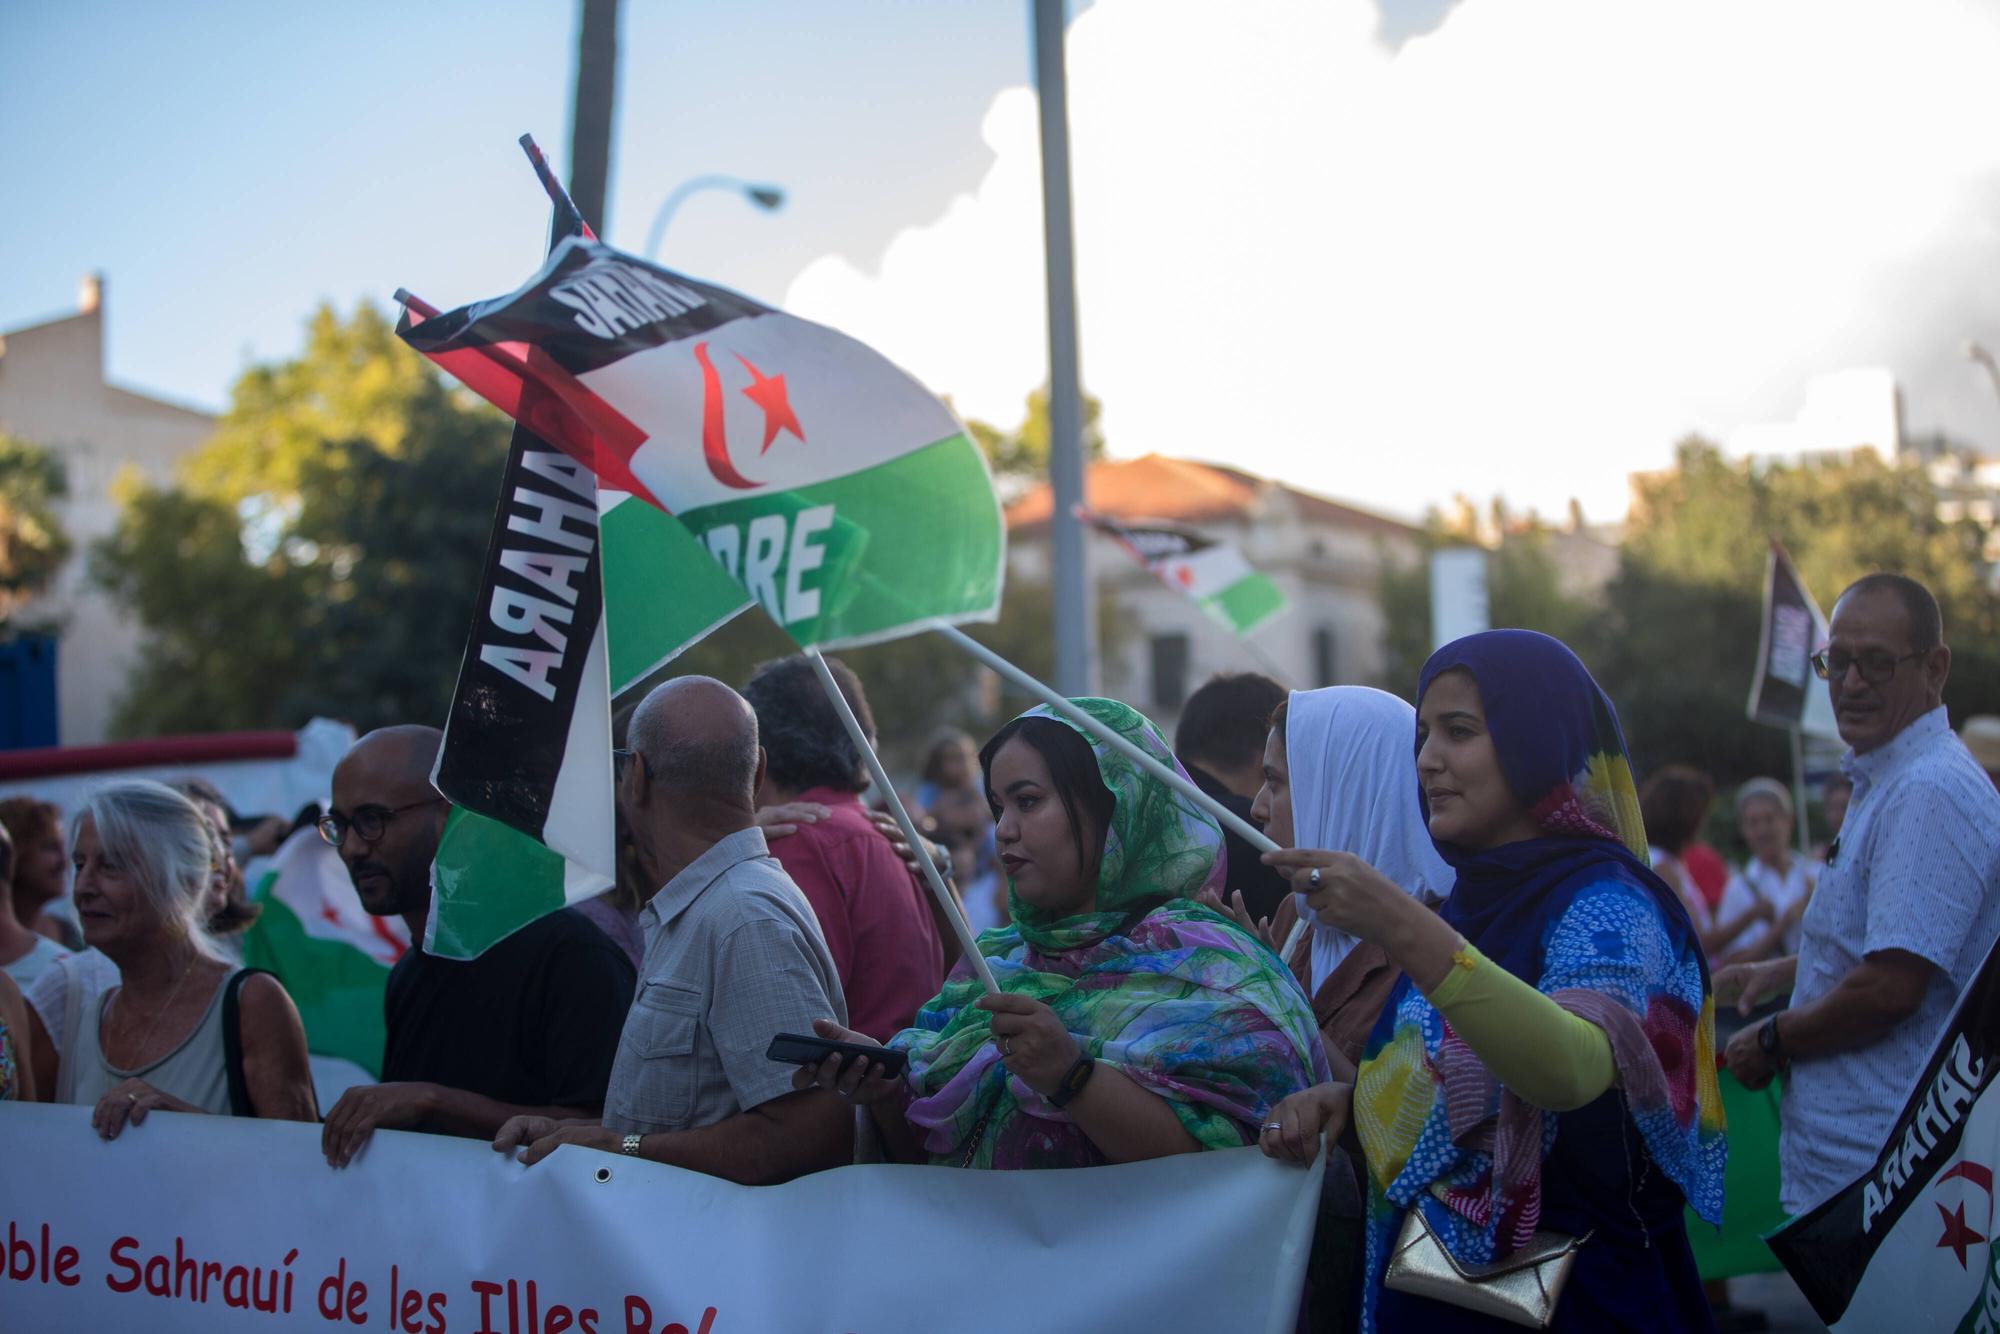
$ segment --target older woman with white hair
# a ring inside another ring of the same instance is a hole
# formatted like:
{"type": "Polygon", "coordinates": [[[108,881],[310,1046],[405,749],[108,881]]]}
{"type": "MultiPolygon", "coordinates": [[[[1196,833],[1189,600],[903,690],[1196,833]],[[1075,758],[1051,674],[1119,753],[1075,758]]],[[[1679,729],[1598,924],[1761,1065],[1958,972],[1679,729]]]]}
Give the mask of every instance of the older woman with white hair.
{"type": "Polygon", "coordinates": [[[1730,905],[1761,904],[1767,908],[1768,928],[1724,954],[1723,963],[1749,962],[1797,953],[1801,938],[1801,921],[1816,883],[1818,867],[1799,853],[1793,844],[1795,813],[1792,797],[1783,784],[1772,778],[1758,777],[1745,782],[1736,792],[1735,805],[1739,830],[1752,854],[1723,893],[1724,912],[1730,905]]]}
{"type": "Polygon", "coordinates": [[[71,845],[75,900],[86,941],[118,967],[118,982],[102,989],[91,987],[81,970],[73,974],[59,1021],[66,1030],[55,1044],[36,1015],[37,1083],[59,1102],[93,1105],[93,1125],[104,1139],[116,1139],[127,1124],[138,1125],[154,1110],[312,1121],[317,1117],[303,1029],[297,1010],[275,976],[233,968],[205,924],[214,872],[213,843],[203,813],[183,795],[157,783],[125,780],[95,789],[74,820],[71,845]]]}

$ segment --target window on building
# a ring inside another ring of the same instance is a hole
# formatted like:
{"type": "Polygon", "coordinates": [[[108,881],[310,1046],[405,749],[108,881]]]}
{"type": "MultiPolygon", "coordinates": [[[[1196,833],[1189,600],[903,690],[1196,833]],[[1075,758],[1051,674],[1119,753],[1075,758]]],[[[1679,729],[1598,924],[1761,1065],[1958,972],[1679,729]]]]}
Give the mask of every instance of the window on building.
{"type": "Polygon", "coordinates": [[[1175,632],[1151,636],[1150,651],[1153,707],[1159,711],[1169,713],[1177,711],[1187,696],[1190,653],[1190,643],[1187,634],[1175,632]]]}
{"type": "Polygon", "coordinates": [[[1313,633],[1314,672],[1317,684],[1322,687],[1337,684],[1339,680],[1338,669],[1337,642],[1334,630],[1327,626],[1318,626],[1313,633]]]}

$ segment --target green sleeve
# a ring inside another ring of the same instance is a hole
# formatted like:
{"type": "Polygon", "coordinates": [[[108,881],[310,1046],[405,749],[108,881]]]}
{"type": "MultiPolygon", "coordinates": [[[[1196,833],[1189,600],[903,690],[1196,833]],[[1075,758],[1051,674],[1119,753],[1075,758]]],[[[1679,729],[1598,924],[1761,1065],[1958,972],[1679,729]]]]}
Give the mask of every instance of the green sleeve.
{"type": "Polygon", "coordinates": [[[1461,950],[1447,976],[1426,996],[1502,1085],[1536,1107],[1559,1112],[1580,1108],[1612,1088],[1616,1074],[1609,1039],[1600,1027],[1573,1014],[1467,945],[1461,950]]]}

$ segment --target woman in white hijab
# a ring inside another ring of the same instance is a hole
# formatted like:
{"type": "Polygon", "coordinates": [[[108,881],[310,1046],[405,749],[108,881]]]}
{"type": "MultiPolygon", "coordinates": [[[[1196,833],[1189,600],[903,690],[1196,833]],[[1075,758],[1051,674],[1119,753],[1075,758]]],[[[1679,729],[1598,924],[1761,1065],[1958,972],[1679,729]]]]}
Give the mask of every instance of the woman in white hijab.
{"type": "MultiPolygon", "coordinates": [[[[1253,804],[1253,815],[1279,845],[1352,852],[1412,895],[1435,902],[1448,893],[1455,875],[1437,852],[1422,815],[1415,764],[1416,718],[1412,705],[1389,693],[1365,687],[1340,686],[1292,694],[1275,715],[1264,755],[1264,785],[1253,804]]],[[[1336,1079],[1349,1078],[1398,974],[1382,949],[1315,918],[1302,894],[1293,894],[1270,924],[1270,936],[1311,999],[1336,1079]]]]}

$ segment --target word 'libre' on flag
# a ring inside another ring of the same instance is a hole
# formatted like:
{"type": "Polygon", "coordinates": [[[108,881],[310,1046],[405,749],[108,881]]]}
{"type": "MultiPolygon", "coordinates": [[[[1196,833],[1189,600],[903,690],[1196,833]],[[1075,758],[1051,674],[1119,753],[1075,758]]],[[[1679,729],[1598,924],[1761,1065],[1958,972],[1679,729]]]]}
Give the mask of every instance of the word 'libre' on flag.
{"type": "Polygon", "coordinates": [[[407,342],[595,475],[600,487],[644,501],[680,521],[694,544],[673,542],[624,502],[605,510],[604,562],[616,679],[661,647],[653,630],[620,646],[621,620],[663,600],[689,601],[692,580],[704,596],[674,618],[696,636],[730,614],[747,594],[800,645],[833,648],[898,637],[934,623],[992,619],[1003,583],[1004,533],[985,460],[946,405],[880,354],[845,335],[580,237],[569,237],[523,287],[509,295],[398,327],[407,342]],[[687,555],[703,551],[740,591],[732,598],[686,567],[687,555]]]}
{"type": "Polygon", "coordinates": [[[572,235],[558,241],[542,270],[514,295],[436,316],[409,302],[398,334],[517,421],[450,722],[433,782],[454,803],[435,862],[425,949],[448,957],[471,958],[536,917],[605,889],[616,877],[609,754],[609,693],[642,679],[756,600],[798,643],[830,647],[889,639],[933,623],[993,618],[1004,569],[1004,534],[984,459],[945,405],[862,343],[572,235]]]}
{"type": "Polygon", "coordinates": [[[1164,521],[1116,519],[1079,506],[1077,516],[1116,542],[1130,556],[1167,586],[1195,601],[1205,612],[1239,637],[1247,636],[1286,609],[1286,599],[1273,581],[1252,566],[1236,545],[1185,526],[1164,521]]]}
{"type": "Polygon", "coordinates": [[[1965,1331],[2000,1330],[2000,1236],[1996,1236],[1995,1175],[2000,1167],[2000,945],[1994,946],[1946,1024],[1869,1172],[1769,1237],[1768,1242],[1825,1324],[1838,1333],[1891,1329],[1965,1331]]]}

